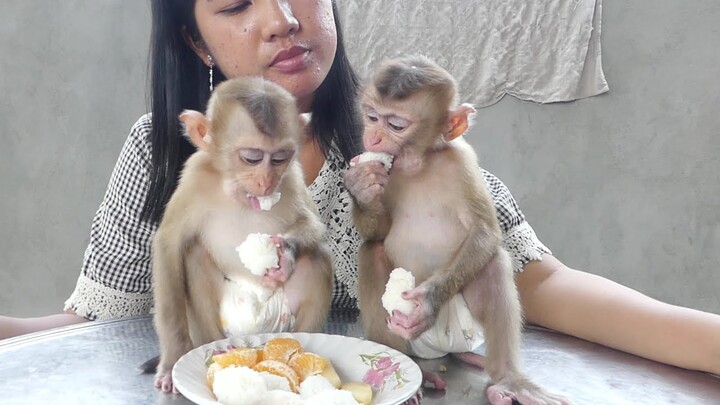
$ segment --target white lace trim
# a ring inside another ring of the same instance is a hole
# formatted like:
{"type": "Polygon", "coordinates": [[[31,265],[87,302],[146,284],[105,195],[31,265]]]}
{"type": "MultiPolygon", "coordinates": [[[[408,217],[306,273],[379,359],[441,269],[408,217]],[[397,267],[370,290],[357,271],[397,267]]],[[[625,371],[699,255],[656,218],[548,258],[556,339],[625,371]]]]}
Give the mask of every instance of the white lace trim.
{"type": "Polygon", "coordinates": [[[64,310],[73,309],[77,315],[93,320],[105,320],[133,316],[150,314],[153,306],[153,298],[152,293],[126,293],[108,287],[91,279],[82,273],[78,279],[75,290],[65,302],[64,310]]]}
{"type": "Polygon", "coordinates": [[[358,251],[362,243],[361,239],[354,226],[352,218],[352,200],[349,193],[345,188],[342,174],[345,168],[339,152],[333,149],[328,155],[320,173],[309,188],[323,221],[327,227],[326,239],[331,247],[335,277],[346,287],[348,295],[353,298],[358,298],[358,288],[357,284],[358,274],[356,261],[358,251]]]}
{"type": "Polygon", "coordinates": [[[510,254],[513,262],[513,268],[515,272],[522,272],[524,265],[531,261],[541,261],[543,253],[551,254],[551,251],[539,240],[531,226],[525,220],[523,222],[507,231],[504,238],[504,245],[510,254]]]}

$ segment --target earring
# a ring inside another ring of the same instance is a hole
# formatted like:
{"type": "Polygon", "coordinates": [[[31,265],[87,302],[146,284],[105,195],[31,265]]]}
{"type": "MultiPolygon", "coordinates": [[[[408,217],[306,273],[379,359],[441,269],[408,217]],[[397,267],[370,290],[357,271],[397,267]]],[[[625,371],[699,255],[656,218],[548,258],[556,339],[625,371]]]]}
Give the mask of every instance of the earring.
{"type": "Polygon", "coordinates": [[[212,94],[213,88],[213,70],[214,64],[213,59],[211,55],[208,55],[209,71],[209,89],[212,94]]]}

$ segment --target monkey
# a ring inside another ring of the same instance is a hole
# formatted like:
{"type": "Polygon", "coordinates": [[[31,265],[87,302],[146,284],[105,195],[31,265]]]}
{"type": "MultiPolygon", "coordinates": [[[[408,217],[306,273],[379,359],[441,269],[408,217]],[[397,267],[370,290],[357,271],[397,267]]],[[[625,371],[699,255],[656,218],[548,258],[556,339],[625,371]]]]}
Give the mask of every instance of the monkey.
{"type": "MultiPolygon", "coordinates": [[[[461,360],[485,369],[492,380],[485,393],[492,404],[510,404],[514,399],[523,404],[570,404],[566,398],[546,392],[521,373],[519,358],[522,316],[509,253],[503,248],[503,238],[492,199],[480,169],[475,151],[461,136],[469,127],[474,109],[470,104],[458,104],[457,85],[451,74],[427,57],[408,56],[385,61],[376,68],[360,93],[360,106],[364,119],[363,146],[366,153],[391,155],[392,163],[389,171],[378,163],[370,163],[361,168],[358,157],[353,159],[356,168],[346,172],[346,186],[353,191],[353,220],[363,242],[358,254],[360,315],[366,337],[405,353],[423,358],[436,358],[453,352],[461,360]],[[411,272],[417,284],[400,295],[412,304],[408,314],[395,309],[389,314],[380,302],[391,272],[396,266],[411,272]],[[484,337],[485,356],[476,353],[484,337]],[[440,338],[432,341],[433,328],[439,328],[440,338]],[[448,328],[456,335],[446,336],[448,328]],[[463,321],[452,322],[455,316],[463,321]]],[[[424,378],[442,390],[446,385],[439,376],[423,371],[424,378]]]]}
{"type": "Polygon", "coordinates": [[[184,111],[178,118],[184,123],[185,134],[197,148],[184,165],[177,188],[170,198],[153,241],[152,268],[155,307],[154,322],[160,346],[160,357],[154,384],[164,392],[177,391],[172,382],[171,371],[176,361],[188,351],[203,344],[227,337],[220,317],[227,301],[222,299],[233,292],[258,292],[259,296],[277,298],[274,304],[264,304],[259,313],[270,317],[271,330],[244,330],[240,332],[321,331],[326,321],[330,306],[332,283],[331,257],[324,240],[326,229],[305,184],[302,169],[296,158],[304,125],[293,96],[279,85],[257,77],[246,77],[226,81],[216,87],[208,103],[206,114],[191,110],[184,111]],[[261,275],[251,273],[239,259],[235,249],[250,235],[258,233],[268,235],[277,247],[278,263],[261,275]],[[264,201],[277,193],[281,197],[269,210],[264,201]]]}

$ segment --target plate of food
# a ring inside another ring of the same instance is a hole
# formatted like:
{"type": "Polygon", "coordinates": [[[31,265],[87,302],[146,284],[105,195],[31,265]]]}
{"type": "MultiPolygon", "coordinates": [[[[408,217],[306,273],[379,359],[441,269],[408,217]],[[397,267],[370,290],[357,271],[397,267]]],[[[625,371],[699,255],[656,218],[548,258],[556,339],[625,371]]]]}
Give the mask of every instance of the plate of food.
{"type": "Polygon", "coordinates": [[[336,404],[391,405],[401,404],[416,395],[422,383],[422,374],[417,364],[401,352],[375,342],[346,336],[317,333],[266,333],[229,338],[206,344],[192,350],[179,359],[172,371],[174,385],[187,399],[201,405],[269,404],[336,404]]]}

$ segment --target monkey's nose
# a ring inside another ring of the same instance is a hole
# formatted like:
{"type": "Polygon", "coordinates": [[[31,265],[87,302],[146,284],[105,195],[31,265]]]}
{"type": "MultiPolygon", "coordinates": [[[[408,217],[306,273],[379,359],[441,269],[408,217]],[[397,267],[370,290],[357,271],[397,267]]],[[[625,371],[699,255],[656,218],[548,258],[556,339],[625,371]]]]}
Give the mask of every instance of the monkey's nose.
{"type": "Polygon", "coordinates": [[[271,181],[263,181],[259,183],[258,184],[258,191],[257,196],[266,196],[272,193],[273,189],[273,182],[271,181]]]}
{"type": "Polygon", "coordinates": [[[382,140],[382,137],[377,135],[372,135],[374,136],[369,137],[365,145],[365,150],[370,151],[376,146],[380,144],[382,140]]]}

